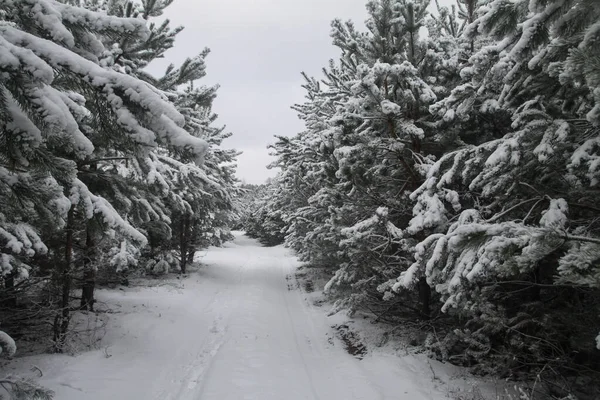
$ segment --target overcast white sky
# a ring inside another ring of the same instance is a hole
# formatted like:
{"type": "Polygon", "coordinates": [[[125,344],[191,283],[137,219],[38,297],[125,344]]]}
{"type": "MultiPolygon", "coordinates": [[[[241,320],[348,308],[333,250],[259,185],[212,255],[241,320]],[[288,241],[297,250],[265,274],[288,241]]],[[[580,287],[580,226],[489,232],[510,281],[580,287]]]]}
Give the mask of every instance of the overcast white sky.
{"type": "Polygon", "coordinates": [[[330,58],[337,58],[338,52],[329,39],[330,21],[336,18],[351,19],[361,28],[366,17],[365,0],[175,0],[174,4],[167,8],[166,16],[174,27],[182,24],[186,28],[178,35],[174,48],[167,52],[165,59],[155,61],[149,68],[150,72],[160,75],[170,62],[178,65],[186,58],[197,54],[206,46],[212,50],[207,59],[207,76],[200,82],[207,85],[218,83],[220,87],[213,109],[219,116],[218,122],[234,135],[223,143],[225,147],[238,149],[244,153],[238,158],[238,177],[246,183],[262,183],[276,172],[265,168],[272,160],[268,155],[267,144],[274,142],[273,135],[290,136],[303,130],[303,125],[290,106],[303,101],[301,70],[317,77],[330,58]]]}

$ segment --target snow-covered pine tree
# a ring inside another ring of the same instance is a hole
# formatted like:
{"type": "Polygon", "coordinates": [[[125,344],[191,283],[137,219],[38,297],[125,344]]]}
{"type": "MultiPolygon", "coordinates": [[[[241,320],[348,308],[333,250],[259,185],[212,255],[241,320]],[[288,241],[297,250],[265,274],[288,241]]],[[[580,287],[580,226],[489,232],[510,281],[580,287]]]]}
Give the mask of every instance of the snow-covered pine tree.
{"type": "MultiPolygon", "coordinates": [[[[84,176],[87,184],[111,202],[120,214],[128,217],[129,222],[149,236],[157,232],[147,232],[144,228],[159,226],[151,222],[169,223],[170,219],[164,198],[149,190],[147,181],[137,173],[140,159],[152,157],[148,154],[163,150],[155,149],[140,153],[127,149],[127,143],[105,143],[95,144],[96,149],[106,145],[109,156],[99,159],[104,165],[92,164],[84,176]],[[116,148],[130,154],[125,157],[112,150],[116,148]]],[[[164,56],[164,52],[172,47],[176,36],[183,28],[179,27],[171,30],[168,19],[158,26],[149,20],[162,14],[173,1],[127,1],[113,0],[107,1],[87,0],[80,3],[87,9],[104,12],[109,15],[121,18],[135,18],[145,22],[148,35],[135,37],[106,35],[99,36],[105,49],[100,59],[101,66],[125,74],[132,75],[149,83],[159,89],[156,80],[142,70],[153,60],[164,56]]],[[[140,254],[140,246],[126,237],[116,234],[112,241],[103,241],[104,250],[96,247],[103,230],[90,220],[86,234],[86,256],[82,272],[83,288],[81,308],[93,308],[94,290],[97,270],[99,265],[108,267],[110,276],[113,271],[123,272],[136,265],[140,254]],[[97,256],[108,253],[108,260],[97,256]],[[90,262],[93,254],[96,262],[90,262]]]]}
{"type": "MultiPolygon", "coordinates": [[[[0,3],[4,11],[0,25],[0,39],[5,55],[2,67],[7,71],[2,78],[4,115],[10,115],[13,122],[4,127],[4,136],[13,135],[8,141],[16,142],[15,136],[24,136],[28,154],[48,152],[47,162],[52,164],[48,169],[70,201],[68,206],[61,202],[63,212],[57,215],[62,221],[56,234],[63,235],[62,246],[53,251],[65,254],[56,276],[62,287],[61,300],[55,322],[55,341],[60,350],[69,324],[69,305],[73,266],[73,246],[78,234],[77,221],[99,217],[105,229],[116,230],[133,242],[144,244],[147,239],[121,216],[107,199],[92,192],[81,179],[100,162],[110,158],[120,158],[147,153],[160,144],[189,154],[200,163],[208,147],[206,141],[191,135],[180,127],[186,122],[184,118],[161,92],[145,82],[102,65],[101,58],[105,55],[104,38],[113,37],[136,39],[147,37],[148,33],[143,20],[132,18],[119,18],[50,0],[42,1],[25,0],[20,2],[4,1],[0,3]]],[[[15,165],[6,165],[11,172],[16,171],[15,165]]]]}
{"type": "Polygon", "coordinates": [[[426,182],[410,196],[418,202],[409,229],[416,231],[434,230],[416,246],[416,262],[400,278],[395,288],[411,287],[424,277],[442,296],[445,311],[458,314],[469,322],[459,338],[467,345],[467,358],[472,360],[495,354],[499,355],[492,368],[537,373],[540,369],[570,376],[584,357],[574,357],[575,353],[584,354],[588,363],[594,363],[599,328],[597,295],[600,284],[600,232],[596,222],[600,206],[597,195],[599,148],[598,88],[600,75],[597,62],[600,3],[593,1],[534,0],[517,2],[494,0],[486,3],[467,30],[470,39],[477,37],[480,47],[460,72],[464,80],[448,98],[432,107],[432,111],[460,126],[468,127],[474,115],[511,115],[512,124],[499,124],[469,145],[446,154],[428,169],[426,182]]]}
{"type": "MultiPolygon", "coordinates": [[[[184,91],[177,92],[176,106],[186,118],[186,128],[193,134],[206,140],[210,144],[203,163],[204,178],[195,185],[186,185],[178,190],[189,205],[190,209],[181,209],[174,212],[174,222],[172,229],[178,244],[181,271],[185,272],[187,263],[192,262],[195,251],[213,245],[218,246],[231,239],[230,228],[233,223],[233,203],[238,191],[235,175],[235,160],[238,154],[236,150],[221,148],[223,140],[232,135],[222,127],[212,126],[218,116],[212,112],[212,101],[215,97],[216,87],[194,87],[192,79],[184,91]]],[[[193,63],[192,59],[182,65],[182,73],[185,77],[188,62],[193,63]]],[[[184,169],[180,182],[187,179],[184,169]]]]}
{"type": "MultiPolygon", "coordinates": [[[[205,58],[208,53],[206,49],[197,56],[184,61],[180,67],[169,66],[164,76],[156,79],[141,69],[151,61],[162,56],[173,44],[175,38],[182,28],[171,29],[167,20],[157,26],[153,23],[152,18],[160,15],[173,1],[114,1],[102,3],[102,7],[110,13],[123,17],[138,17],[148,21],[149,37],[134,39],[121,38],[115,43],[113,38],[107,37],[105,47],[112,49],[112,53],[103,59],[103,63],[115,70],[135,76],[148,82],[163,92],[185,118],[184,129],[193,137],[202,137],[210,146],[201,164],[191,151],[170,145],[142,155],[131,162],[132,168],[120,168],[128,171],[129,179],[138,183],[141,196],[127,195],[129,204],[123,209],[137,226],[161,226],[154,223],[161,221],[171,225],[172,237],[176,239],[180,255],[179,267],[184,271],[189,257],[197,248],[183,244],[190,241],[186,238],[195,230],[197,246],[204,240],[203,244],[219,244],[229,238],[228,229],[233,181],[235,151],[218,149],[223,139],[229,135],[211,125],[217,117],[211,111],[211,105],[218,87],[194,87],[194,82],[205,75],[205,58]],[[210,225],[201,227],[200,220],[211,221],[210,225]]],[[[164,241],[162,250],[170,250],[164,241]]]]}
{"type": "MultiPolygon", "coordinates": [[[[412,215],[411,201],[406,196],[423,181],[420,165],[434,155],[442,154],[442,149],[457,142],[458,133],[451,136],[439,136],[428,107],[435,99],[447,96],[453,84],[459,80],[458,67],[468,46],[460,41],[460,28],[455,26],[459,17],[448,25],[448,12],[437,20],[427,20],[428,1],[386,1],[368,2],[367,34],[359,32],[351,22],[333,21],[332,38],[342,54],[338,64],[332,61],[324,71],[325,79],[321,82],[305,76],[306,103],[294,106],[307,130],[291,138],[281,138],[273,145],[282,173],[278,178],[279,190],[270,203],[283,212],[287,245],[295,249],[301,258],[314,266],[327,266],[334,276],[327,287],[328,291],[340,299],[339,306],[354,309],[356,304],[380,301],[381,295],[375,288],[409,266],[407,256],[413,239],[399,236],[398,226],[406,226],[412,215]],[[420,38],[420,31],[427,24],[430,29],[430,39],[420,38]]],[[[428,287],[424,281],[424,311],[428,308],[428,287]]],[[[473,15],[470,1],[460,11],[465,15],[473,15]]]]}
{"type": "MultiPolygon", "coordinates": [[[[444,142],[431,127],[428,106],[446,93],[448,83],[456,79],[458,48],[455,38],[438,35],[435,40],[420,38],[419,33],[426,23],[428,1],[418,2],[396,1],[371,1],[367,6],[369,17],[366,23],[369,32],[365,34],[357,32],[351,23],[334,22],[332,35],[335,43],[343,52],[339,68],[345,71],[345,98],[339,102],[331,121],[341,128],[334,138],[334,155],[339,165],[337,172],[336,192],[343,197],[337,224],[341,231],[341,253],[347,258],[328,286],[331,291],[343,289],[352,292],[352,300],[358,300],[357,291],[373,299],[381,298],[376,289],[381,283],[408,266],[402,252],[410,246],[410,240],[394,238],[397,226],[404,226],[410,218],[411,209],[407,194],[420,185],[422,178],[419,166],[432,155],[440,152],[444,142]],[[376,220],[382,223],[373,225],[368,222],[376,220]]],[[[420,296],[423,316],[429,314],[429,289],[424,281],[420,296]]]]}

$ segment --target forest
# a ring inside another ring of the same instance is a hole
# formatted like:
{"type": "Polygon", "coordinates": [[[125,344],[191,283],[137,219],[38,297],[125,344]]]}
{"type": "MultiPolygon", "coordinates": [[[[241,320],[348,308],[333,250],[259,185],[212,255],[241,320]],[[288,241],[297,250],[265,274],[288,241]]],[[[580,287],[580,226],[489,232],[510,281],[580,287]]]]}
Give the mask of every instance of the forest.
{"type": "Polygon", "coordinates": [[[245,231],[269,245],[284,243],[316,272],[328,279],[323,291],[336,301],[332,312],[374,313],[380,321],[415,330],[414,345],[423,346],[433,358],[469,367],[475,373],[540,382],[548,398],[597,398],[600,366],[600,214],[600,3],[594,0],[461,0],[452,8],[437,6],[437,13],[428,13],[429,1],[368,1],[366,28],[338,20],[332,23],[332,40],[342,55],[323,68],[324,80],[305,75],[305,102],[294,106],[307,129],[293,136],[279,136],[271,148],[281,173],[268,184],[254,188],[245,222],[245,231]]]}
{"type": "MultiPolygon", "coordinates": [[[[68,344],[70,318],[80,310],[94,310],[96,284],[127,283],[127,273],[138,269],[155,276],[173,270],[184,274],[197,248],[218,245],[231,238],[228,227],[233,217],[233,198],[237,192],[234,163],[237,151],[222,148],[220,143],[230,135],[215,123],[216,116],[210,109],[218,88],[194,83],[205,75],[207,49],[176,66],[172,64],[158,79],[145,72],[143,68],[173,46],[181,27],[171,28],[169,21],[153,22],[173,0],[105,1],[1,0],[0,13],[0,296],[2,329],[19,339],[20,334],[43,330],[50,339],[53,351],[63,352],[68,344]]],[[[2,353],[12,355],[16,344],[6,332],[1,332],[2,353]]],[[[22,382],[22,391],[37,390],[22,382]]]]}
{"type": "MultiPolygon", "coordinates": [[[[148,65],[174,47],[182,27],[174,27],[162,15],[174,0],[0,0],[0,357],[13,357],[21,340],[43,337],[50,352],[69,353],[73,317],[94,310],[98,287],[127,286],[131,277],[187,276],[197,251],[232,241],[232,229],[242,230],[268,247],[283,245],[293,251],[331,303],[330,314],[369,315],[379,324],[399,330],[412,347],[434,359],[467,368],[471,373],[530,385],[520,399],[598,399],[600,395],[600,1],[596,0],[458,0],[450,7],[431,0],[368,0],[364,24],[339,20],[331,22],[331,39],[340,57],[323,61],[322,77],[303,73],[304,102],[291,106],[306,127],[300,132],[281,132],[270,146],[276,177],[261,185],[242,184],[236,176],[237,151],[222,144],[230,135],[211,108],[219,86],[203,85],[208,48],[169,68],[158,78],[147,72],[148,65]]],[[[0,377],[0,385],[16,398],[51,399],[52,392],[28,379],[0,377]]]]}

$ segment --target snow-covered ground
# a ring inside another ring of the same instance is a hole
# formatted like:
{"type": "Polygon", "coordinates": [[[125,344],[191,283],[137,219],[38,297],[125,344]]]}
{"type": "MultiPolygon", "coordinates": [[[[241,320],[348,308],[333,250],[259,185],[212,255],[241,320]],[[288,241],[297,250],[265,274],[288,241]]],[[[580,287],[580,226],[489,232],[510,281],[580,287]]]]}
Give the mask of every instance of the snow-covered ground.
{"type": "Polygon", "coordinates": [[[452,374],[435,363],[436,372],[425,358],[408,355],[402,357],[385,351],[369,351],[361,360],[349,354],[332,327],[341,317],[326,317],[326,307],[315,307],[306,293],[295,284],[294,272],[299,262],[283,247],[266,248],[238,233],[235,242],[197,254],[203,268],[178,284],[122,290],[99,290],[98,297],[115,311],[111,316],[99,349],[76,355],[47,355],[23,357],[4,365],[4,372],[38,374],[28,370],[35,364],[44,374],[39,383],[54,390],[58,400],[152,399],[157,400],[222,400],[233,399],[284,400],[308,399],[312,400],[385,399],[396,400],[447,399],[453,387],[445,383],[452,374]]]}

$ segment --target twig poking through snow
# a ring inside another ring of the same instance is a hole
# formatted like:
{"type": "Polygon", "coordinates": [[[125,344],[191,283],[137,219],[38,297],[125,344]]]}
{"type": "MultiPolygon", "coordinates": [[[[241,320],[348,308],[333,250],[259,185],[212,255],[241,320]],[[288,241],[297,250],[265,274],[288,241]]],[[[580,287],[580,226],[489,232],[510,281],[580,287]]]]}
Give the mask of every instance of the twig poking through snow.
{"type": "Polygon", "coordinates": [[[43,372],[38,366],[34,365],[32,365],[31,371],[38,371],[39,373],[39,377],[43,377],[43,372]]]}

